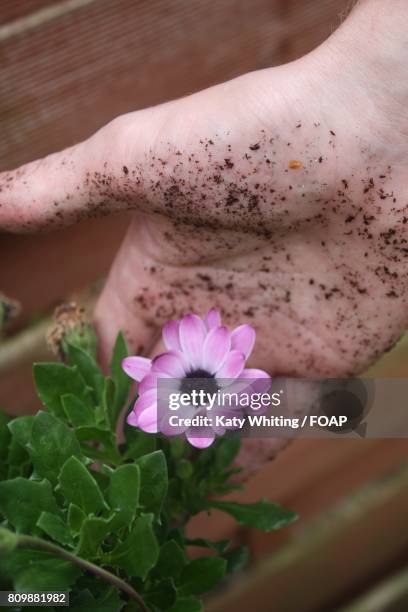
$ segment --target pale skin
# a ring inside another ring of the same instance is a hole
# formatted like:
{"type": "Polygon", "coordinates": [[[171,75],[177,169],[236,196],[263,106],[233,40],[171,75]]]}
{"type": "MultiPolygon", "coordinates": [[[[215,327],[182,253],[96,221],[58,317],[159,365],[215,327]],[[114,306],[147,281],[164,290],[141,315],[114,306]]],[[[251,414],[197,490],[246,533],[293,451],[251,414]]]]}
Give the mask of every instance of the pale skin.
{"type": "MultiPolygon", "coordinates": [[[[129,231],[115,261],[94,314],[105,355],[109,350],[118,329],[123,329],[135,353],[159,353],[159,329],[165,321],[192,311],[202,315],[212,306],[219,308],[230,327],[247,322],[255,327],[258,339],[250,364],[276,375],[335,377],[357,375],[394,344],[408,326],[408,183],[405,178],[408,159],[408,39],[407,34],[408,10],[404,1],[365,0],[357,5],[342,26],[321,47],[294,63],[253,73],[174,102],[119,117],[83,143],[0,176],[0,227],[17,232],[51,229],[91,216],[130,208],[135,211],[129,231]]],[[[277,446],[263,440],[256,453],[271,456],[277,446]]]]}

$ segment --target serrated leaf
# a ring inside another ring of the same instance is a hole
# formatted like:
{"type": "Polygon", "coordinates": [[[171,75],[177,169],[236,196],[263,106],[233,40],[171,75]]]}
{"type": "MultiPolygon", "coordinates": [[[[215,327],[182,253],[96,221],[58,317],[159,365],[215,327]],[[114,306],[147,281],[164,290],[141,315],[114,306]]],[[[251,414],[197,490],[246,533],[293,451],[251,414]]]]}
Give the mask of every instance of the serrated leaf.
{"type": "Polygon", "coordinates": [[[167,463],[163,452],[159,450],[139,458],[136,462],[140,469],[141,477],[140,503],[146,511],[153,512],[156,516],[160,514],[161,508],[167,492],[168,482],[167,463]]]}
{"type": "Polygon", "coordinates": [[[72,457],[67,459],[62,468],[58,480],[61,491],[68,501],[78,506],[87,514],[96,514],[104,508],[105,504],[103,496],[96,481],[86,467],[81,463],[77,457],[72,457]]]}
{"type": "Polygon", "coordinates": [[[230,543],[230,540],[224,539],[217,541],[213,541],[208,539],[202,538],[196,538],[192,539],[187,539],[185,543],[189,546],[193,546],[202,547],[212,550],[221,554],[221,553],[225,552],[228,547],[230,543]]]}
{"type": "Polygon", "coordinates": [[[137,459],[144,455],[150,454],[156,450],[157,442],[156,437],[151,434],[146,433],[125,423],[124,427],[124,431],[126,439],[126,446],[124,450],[124,459],[137,459]]]}
{"type": "Polygon", "coordinates": [[[120,612],[126,604],[126,602],[121,600],[118,591],[112,587],[107,594],[103,594],[95,598],[91,591],[86,588],[78,593],[74,592],[70,594],[70,604],[69,608],[70,612],[120,612]]]}
{"type": "Polygon", "coordinates": [[[8,478],[12,478],[16,476],[27,475],[24,468],[29,462],[31,467],[32,468],[28,453],[26,451],[17,441],[13,436],[9,444],[7,460],[8,468],[8,478]]]}
{"type": "Polygon", "coordinates": [[[38,363],[33,365],[33,371],[34,379],[38,395],[45,406],[56,416],[65,419],[65,413],[62,406],[61,397],[67,394],[73,394],[90,407],[93,405],[90,391],[76,367],[69,367],[63,364],[57,363],[38,363]]]}
{"type": "Polygon", "coordinates": [[[31,439],[29,451],[35,469],[36,475],[47,478],[52,483],[56,482],[61,468],[67,459],[73,456],[77,457],[81,456],[80,446],[72,430],[67,427],[64,423],[52,415],[46,412],[40,411],[35,415],[31,433],[31,439]]]}
{"type": "Polygon", "coordinates": [[[88,405],[83,403],[79,398],[72,394],[66,394],[61,397],[62,406],[69,422],[76,427],[83,426],[91,426],[95,424],[95,413],[88,405]]]}
{"type": "Polygon", "coordinates": [[[101,544],[111,530],[111,525],[110,520],[99,517],[88,517],[83,522],[80,531],[80,537],[78,546],[76,552],[80,557],[89,558],[93,557],[96,555],[101,544]]]}
{"type": "Polygon", "coordinates": [[[55,590],[57,591],[66,590],[74,584],[82,572],[76,565],[45,552],[41,551],[24,549],[18,549],[6,558],[2,560],[2,566],[4,563],[6,573],[13,579],[14,590],[26,592],[29,591],[48,591],[55,590]]]}
{"type": "Polygon", "coordinates": [[[105,449],[105,450],[91,446],[82,444],[81,446],[82,450],[86,456],[104,461],[116,463],[120,462],[121,459],[116,447],[116,438],[115,433],[97,426],[83,426],[81,427],[76,427],[75,432],[77,439],[82,443],[88,441],[93,443],[96,441],[102,443],[105,449]]]}
{"type": "Polygon", "coordinates": [[[176,600],[177,592],[173,582],[170,578],[165,578],[160,582],[151,587],[143,597],[146,603],[161,611],[167,610],[173,606],[176,600]]]}
{"type": "Polygon", "coordinates": [[[60,516],[46,511],[42,511],[36,524],[44,533],[60,544],[70,546],[74,543],[68,527],[60,516]]]}
{"type": "Polygon", "coordinates": [[[87,352],[81,348],[68,342],[66,347],[69,363],[72,366],[76,366],[86,384],[90,389],[95,402],[99,402],[102,397],[104,382],[104,377],[94,358],[87,352]]]}
{"type": "Polygon", "coordinates": [[[129,526],[132,522],[135,516],[139,501],[140,487],[140,467],[134,464],[126,464],[119,467],[112,472],[110,479],[107,496],[111,508],[115,513],[113,520],[115,527],[129,526]]]}
{"type": "Polygon", "coordinates": [[[130,389],[132,382],[130,378],[126,375],[122,368],[122,360],[128,356],[128,350],[127,343],[121,331],[117,337],[114,347],[110,367],[111,376],[115,385],[114,401],[109,411],[111,427],[114,427],[121,409],[124,407],[129,394],[130,389]]]}
{"type": "Polygon", "coordinates": [[[111,561],[123,569],[129,577],[137,576],[145,580],[148,573],[156,564],[159,553],[159,547],[152,526],[154,516],[151,514],[145,514],[137,518],[134,523],[131,531],[126,540],[117,546],[110,557],[111,561]]]}
{"type": "Polygon", "coordinates": [[[46,480],[38,481],[29,480],[21,477],[18,477],[13,479],[0,482],[0,511],[14,527],[18,533],[29,533],[35,526],[40,515],[43,511],[58,512],[56,503],[50,483],[46,480]]]}
{"type": "Polygon", "coordinates": [[[22,416],[16,418],[9,422],[8,426],[11,433],[15,439],[23,448],[27,449],[30,445],[32,429],[34,421],[34,416],[22,416]]]}
{"type": "Polygon", "coordinates": [[[82,509],[75,504],[70,503],[68,510],[68,522],[69,528],[75,535],[79,534],[82,524],[86,518],[86,516],[82,509]]]}
{"type": "Polygon", "coordinates": [[[260,501],[252,504],[242,504],[234,502],[210,500],[210,505],[232,516],[238,523],[267,532],[285,527],[295,521],[298,517],[296,513],[285,509],[264,499],[260,501]]]}
{"type": "Polygon", "coordinates": [[[227,564],[225,560],[217,557],[201,557],[190,562],[184,569],[177,583],[179,594],[184,596],[197,595],[207,592],[214,587],[221,581],[225,574],[227,564]]]}
{"type": "Polygon", "coordinates": [[[177,599],[175,603],[169,610],[169,612],[203,612],[204,609],[201,601],[191,597],[182,598],[177,599]]]}
{"type": "Polygon", "coordinates": [[[76,427],[75,432],[76,436],[79,441],[96,441],[100,442],[106,446],[111,446],[115,440],[115,436],[110,430],[104,429],[100,427],[94,426],[82,426],[80,427],[76,427]]]}
{"type": "Polygon", "coordinates": [[[185,553],[175,540],[169,540],[163,544],[160,550],[158,561],[154,569],[154,574],[162,578],[170,578],[177,579],[180,575],[187,561],[185,553]]]}
{"type": "Polygon", "coordinates": [[[227,562],[227,566],[226,573],[228,574],[242,570],[247,564],[249,559],[249,552],[247,546],[240,546],[224,554],[223,557],[227,562]]]}

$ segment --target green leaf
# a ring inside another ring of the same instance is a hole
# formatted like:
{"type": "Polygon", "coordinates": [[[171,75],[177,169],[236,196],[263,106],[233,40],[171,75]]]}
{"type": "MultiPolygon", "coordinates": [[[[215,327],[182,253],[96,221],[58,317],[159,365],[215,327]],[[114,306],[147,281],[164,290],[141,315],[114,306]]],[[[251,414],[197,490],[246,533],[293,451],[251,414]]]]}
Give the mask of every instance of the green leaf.
{"type": "Polygon", "coordinates": [[[148,573],[155,565],[158,559],[159,551],[157,540],[152,527],[153,517],[152,513],[139,516],[135,521],[131,532],[125,541],[119,544],[114,550],[109,560],[126,571],[129,577],[137,576],[145,580],[148,573]]]}
{"type": "Polygon", "coordinates": [[[161,611],[167,610],[172,607],[176,600],[177,594],[173,581],[168,578],[163,580],[150,589],[148,591],[143,597],[145,602],[153,606],[157,609],[161,611]]]}
{"type": "Polygon", "coordinates": [[[193,539],[189,539],[185,540],[185,541],[188,546],[194,546],[207,548],[216,552],[221,553],[225,552],[228,547],[231,541],[227,539],[220,540],[215,542],[211,540],[203,538],[197,538],[193,539]]]}
{"type": "Polygon", "coordinates": [[[207,592],[218,584],[224,576],[226,571],[227,562],[223,559],[215,557],[201,557],[190,562],[184,569],[178,582],[178,590],[179,594],[185,596],[192,595],[196,595],[207,592]]]}
{"type": "Polygon", "coordinates": [[[247,564],[249,559],[249,552],[247,546],[239,546],[233,550],[226,553],[222,556],[227,562],[227,574],[239,571],[244,568],[247,564]]]}
{"type": "Polygon", "coordinates": [[[105,507],[105,503],[102,494],[96,481],[86,467],[75,457],[70,457],[64,464],[62,468],[58,479],[61,490],[67,501],[79,506],[86,514],[97,513],[105,507]]]}
{"type": "Polygon", "coordinates": [[[175,604],[169,610],[169,612],[203,612],[204,609],[201,601],[194,598],[187,597],[189,598],[181,598],[177,599],[175,604]]]}
{"type": "Polygon", "coordinates": [[[99,595],[96,599],[89,589],[84,589],[78,593],[72,592],[70,595],[70,603],[69,610],[72,612],[120,612],[127,603],[120,599],[118,591],[112,587],[107,594],[99,595]]]}
{"type": "Polygon", "coordinates": [[[107,495],[110,506],[115,513],[114,520],[115,527],[128,526],[132,523],[135,516],[139,501],[140,485],[140,470],[138,466],[134,464],[126,464],[117,468],[111,475],[110,482],[107,495]]]}
{"type": "Polygon", "coordinates": [[[94,426],[82,426],[75,429],[76,436],[79,441],[96,441],[100,442],[106,446],[111,446],[115,439],[115,435],[109,430],[100,427],[94,426]]]}
{"type": "Polygon", "coordinates": [[[78,370],[86,384],[91,390],[95,402],[99,402],[101,400],[104,383],[104,377],[94,358],[87,352],[78,346],[68,343],[67,344],[67,352],[69,364],[73,366],[77,366],[78,370]]]}
{"type": "Polygon", "coordinates": [[[70,503],[68,510],[68,524],[70,529],[75,535],[79,534],[82,524],[86,518],[86,516],[82,509],[75,504],[70,503]]]}
{"type": "Polygon", "coordinates": [[[159,515],[167,492],[168,482],[167,466],[165,457],[163,452],[159,450],[139,458],[136,462],[140,469],[141,475],[141,482],[140,503],[146,511],[152,512],[156,515],[159,515]]]}
{"type": "Polygon", "coordinates": [[[69,546],[73,545],[72,537],[68,527],[60,517],[44,510],[40,515],[36,525],[47,535],[60,544],[69,546]]]}
{"type": "Polygon", "coordinates": [[[121,410],[124,406],[128,397],[132,381],[125,373],[122,368],[122,360],[128,356],[128,348],[122,332],[120,332],[117,337],[114,348],[110,366],[111,376],[115,384],[115,391],[114,400],[109,413],[110,415],[110,422],[113,428],[115,426],[117,418],[121,410]]]}
{"type": "Polygon", "coordinates": [[[48,553],[42,551],[23,549],[17,549],[8,557],[2,560],[2,564],[4,564],[6,573],[13,579],[14,589],[17,591],[37,591],[66,590],[73,585],[81,574],[81,570],[76,566],[67,561],[61,559],[48,553]]]}
{"type": "Polygon", "coordinates": [[[217,471],[225,470],[228,466],[229,467],[237,456],[241,447],[241,440],[237,437],[227,437],[222,439],[221,439],[218,447],[216,453],[216,462],[217,471]]]}
{"type": "Polygon", "coordinates": [[[9,427],[8,428],[10,418],[2,412],[0,410],[0,460],[4,460],[7,458],[9,442],[10,442],[11,434],[9,427]]]}
{"type": "Polygon", "coordinates": [[[120,462],[121,458],[116,447],[116,438],[115,433],[97,426],[84,426],[75,428],[75,432],[77,439],[81,442],[90,441],[92,442],[97,441],[102,443],[105,448],[105,452],[99,448],[97,449],[88,445],[81,445],[82,451],[83,453],[92,458],[101,459],[102,461],[111,462],[115,464],[120,462]]]}
{"type": "Polygon", "coordinates": [[[34,420],[34,416],[22,416],[16,418],[9,422],[8,426],[11,433],[15,439],[22,447],[27,449],[30,445],[32,429],[34,420]]]}
{"type": "Polygon", "coordinates": [[[127,443],[124,452],[124,459],[137,459],[142,456],[155,452],[157,443],[154,435],[143,432],[134,427],[130,426],[125,422],[124,431],[127,443]]]}
{"type": "Polygon", "coordinates": [[[218,509],[232,516],[238,523],[267,532],[285,527],[295,521],[298,517],[296,513],[285,509],[264,499],[256,503],[248,504],[242,504],[234,502],[210,500],[210,506],[218,509]]]}
{"type": "Polygon", "coordinates": [[[72,394],[66,394],[61,397],[62,406],[69,421],[75,426],[86,426],[95,424],[95,413],[88,405],[83,403],[79,398],[72,394]]]}
{"type": "Polygon", "coordinates": [[[46,412],[40,411],[35,415],[31,435],[31,441],[29,452],[37,475],[45,477],[52,483],[56,482],[61,468],[68,458],[74,456],[81,456],[80,446],[73,432],[61,421],[52,415],[46,412]]]}
{"type": "Polygon", "coordinates": [[[57,363],[37,363],[33,365],[33,373],[38,395],[45,406],[56,416],[64,419],[65,415],[61,400],[62,395],[73,394],[90,407],[92,407],[92,401],[90,391],[76,367],[69,367],[63,364],[57,363]]]}
{"type": "Polygon", "coordinates": [[[177,542],[174,540],[168,540],[161,548],[157,564],[154,570],[154,574],[162,578],[170,578],[177,579],[181,573],[186,563],[186,557],[184,552],[177,542]]]}
{"type": "Polygon", "coordinates": [[[13,436],[9,445],[7,460],[8,468],[8,479],[19,476],[29,476],[32,470],[32,465],[27,452],[17,441],[13,436]]]}
{"type": "Polygon", "coordinates": [[[89,558],[94,557],[97,553],[99,548],[103,541],[110,532],[111,530],[111,525],[110,520],[99,517],[91,517],[85,519],[82,524],[80,531],[80,537],[78,547],[76,552],[80,557],[89,558]]]}
{"type": "Polygon", "coordinates": [[[58,512],[55,500],[50,483],[47,480],[37,481],[28,480],[22,477],[18,477],[13,479],[0,482],[0,511],[15,528],[19,532],[30,532],[35,526],[40,515],[43,511],[58,512]]]}
{"type": "Polygon", "coordinates": [[[102,398],[103,416],[102,421],[109,425],[109,427],[114,431],[116,427],[115,404],[115,383],[110,377],[106,377],[104,382],[104,386],[102,398]]]}

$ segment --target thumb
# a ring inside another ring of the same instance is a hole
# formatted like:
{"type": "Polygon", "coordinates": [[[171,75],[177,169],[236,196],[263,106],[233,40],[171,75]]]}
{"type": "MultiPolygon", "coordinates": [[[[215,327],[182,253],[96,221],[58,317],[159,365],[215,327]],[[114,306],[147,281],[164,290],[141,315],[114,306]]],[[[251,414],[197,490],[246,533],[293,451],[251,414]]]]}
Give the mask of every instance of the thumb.
{"type": "Polygon", "coordinates": [[[83,215],[89,201],[90,187],[87,181],[87,173],[91,173],[93,169],[92,158],[89,153],[91,148],[90,140],[65,150],[27,164],[13,171],[0,173],[0,229],[15,232],[29,232],[41,229],[53,229],[74,222],[83,215]]]}
{"type": "Polygon", "coordinates": [[[132,184],[132,198],[122,190],[122,183],[126,176],[129,153],[127,145],[130,131],[132,137],[136,132],[131,154],[134,159],[143,160],[150,133],[141,136],[145,110],[116,118],[87,140],[64,150],[27,164],[15,170],[0,173],[0,230],[22,233],[33,232],[39,230],[52,230],[90,217],[101,216],[127,208],[132,208],[142,192],[142,185],[132,184]]]}

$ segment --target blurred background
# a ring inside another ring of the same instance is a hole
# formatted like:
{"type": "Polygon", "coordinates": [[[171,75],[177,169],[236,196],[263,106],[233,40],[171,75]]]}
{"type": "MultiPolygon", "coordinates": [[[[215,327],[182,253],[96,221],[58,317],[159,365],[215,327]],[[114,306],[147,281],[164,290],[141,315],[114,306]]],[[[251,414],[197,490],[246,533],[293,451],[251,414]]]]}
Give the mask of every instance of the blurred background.
{"type": "MultiPolygon", "coordinates": [[[[0,7],[0,172],[80,141],[119,114],[178,97],[250,71],[290,61],[318,46],[339,24],[351,4],[348,0],[91,0],[2,0],[0,7]]],[[[408,515],[408,440],[369,440],[353,439],[298,440],[251,480],[242,499],[250,500],[265,496],[297,511],[302,519],[290,529],[268,535],[236,529],[224,516],[197,517],[191,531],[217,538],[232,537],[250,547],[251,563],[239,577],[209,599],[207,609],[213,612],[254,609],[258,612],[334,612],[403,612],[408,610],[408,515]]],[[[71,298],[92,305],[128,223],[126,213],[106,219],[88,221],[60,232],[38,236],[16,236],[0,234],[0,291],[21,302],[22,309],[0,343],[0,401],[2,409],[15,414],[31,413],[38,409],[31,377],[31,361],[48,358],[43,336],[54,306],[71,298]]],[[[395,349],[371,369],[367,376],[408,377],[408,342],[403,340],[395,349]]]]}

